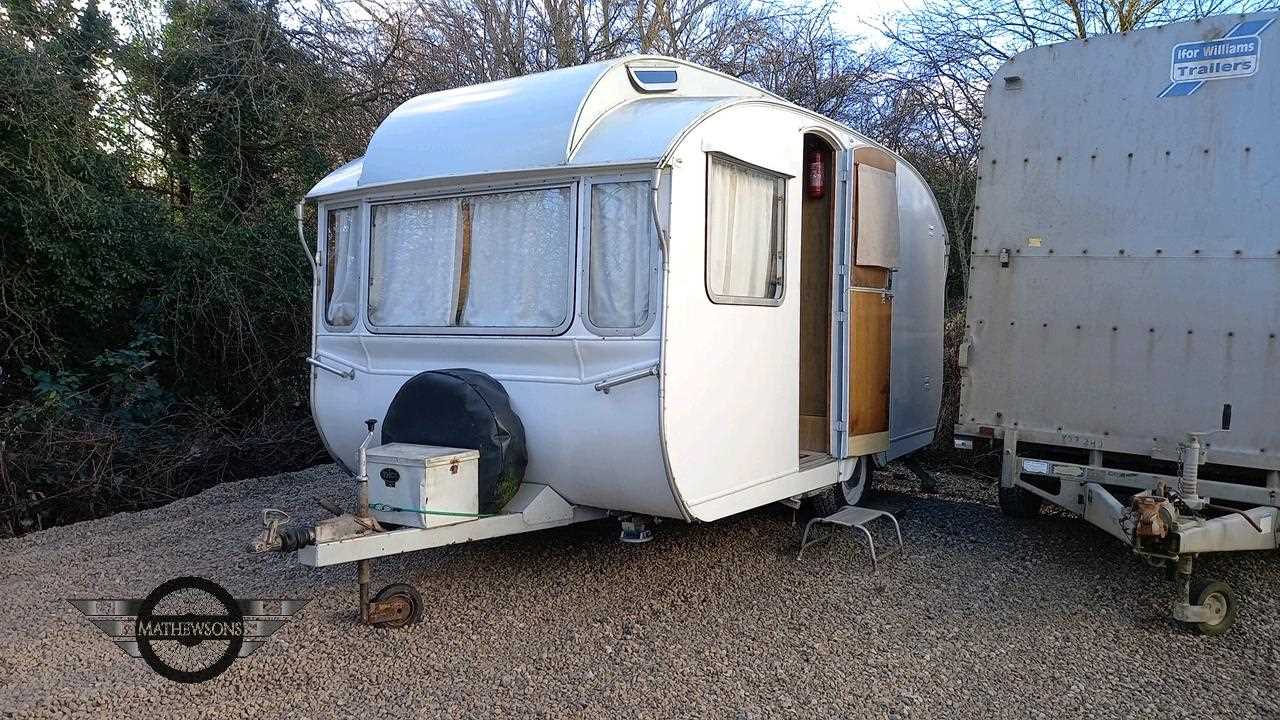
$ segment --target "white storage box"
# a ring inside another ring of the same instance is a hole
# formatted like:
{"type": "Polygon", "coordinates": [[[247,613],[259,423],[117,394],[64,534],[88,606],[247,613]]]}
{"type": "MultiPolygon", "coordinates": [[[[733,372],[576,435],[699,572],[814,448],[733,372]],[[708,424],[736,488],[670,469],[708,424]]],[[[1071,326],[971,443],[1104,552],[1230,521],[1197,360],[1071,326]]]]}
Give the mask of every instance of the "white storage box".
{"type": "Polygon", "coordinates": [[[459,515],[437,514],[417,512],[374,510],[373,514],[379,522],[419,528],[437,527],[472,520],[478,511],[478,450],[399,443],[371,447],[367,452],[370,504],[418,510],[422,509],[459,515]]]}

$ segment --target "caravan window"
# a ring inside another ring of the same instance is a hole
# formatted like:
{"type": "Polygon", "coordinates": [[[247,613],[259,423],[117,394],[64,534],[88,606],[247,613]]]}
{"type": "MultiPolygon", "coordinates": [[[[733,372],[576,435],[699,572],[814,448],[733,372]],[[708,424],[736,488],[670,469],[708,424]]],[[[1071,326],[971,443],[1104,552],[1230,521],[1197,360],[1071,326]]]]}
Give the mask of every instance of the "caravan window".
{"type": "Polygon", "coordinates": [[[349,327],[354,323],[358,299],[360,267],[356,224],[357,208],[343,208],[328,211],[326,218],[326,227],[325,319],[328,325],[336,327],[349,327]]]}
{"type": "Polygon", "coordinates": [[[591,187],[590,227],[590,251],[588,265],[588,325],[601,334],[622,334],[614,331],[639,329],[646,325],[650,315],[656,238],[650,197],[651,185],[646,181],[594,183],[591,187]]]}
{"type": "Polygon", "coordinates": [[[785,176],[748,165],[726,156],[712,154],[708,156],[706,230],[707,234],[706,281],[708,294],[714,303],[780,304],[783,294],[784,266],[783,220],[785,204],[785,176]]]}
{"type": "Polygon", "coordinates": [[[569,186],[534,190],[374,205],[371,238],[369,318],[371,325],[387,328],[461,328],[557,331],[568,322],[572,288],[573,204],[569,186]]]}

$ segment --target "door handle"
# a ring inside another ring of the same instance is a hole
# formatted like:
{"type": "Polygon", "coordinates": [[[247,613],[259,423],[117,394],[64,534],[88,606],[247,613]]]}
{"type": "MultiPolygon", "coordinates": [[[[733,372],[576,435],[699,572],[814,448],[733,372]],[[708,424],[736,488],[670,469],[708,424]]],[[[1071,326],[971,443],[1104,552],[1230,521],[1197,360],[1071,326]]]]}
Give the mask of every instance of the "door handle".
{"type": "Polygon", "coordinates": [[[875,294],[880,296],[882,303],[889,303],[894,297],[894,293],[890,290],[886,288],[878,288],[858,286],[851,286],[848,292],[858,293],[875,294]]]}

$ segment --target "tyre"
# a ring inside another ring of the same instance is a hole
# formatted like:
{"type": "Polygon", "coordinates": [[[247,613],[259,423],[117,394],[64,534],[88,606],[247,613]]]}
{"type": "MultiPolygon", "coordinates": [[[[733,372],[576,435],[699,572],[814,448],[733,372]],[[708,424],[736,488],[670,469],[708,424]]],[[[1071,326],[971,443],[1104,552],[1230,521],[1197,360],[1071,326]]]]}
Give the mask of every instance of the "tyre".
{"type": "Polygon", "coordinates": [[[809,498],[811,509],[815,516],[824,517],[831,515],[847,505],[856,505],[866,493],[871,480],[871,459],[867,455],[858,459],[853,472],[848,479],[830,486],[809,498]]]}
{"type": "Polygon", "coordinates": [[[1208,581],[1192,589],[1191,597],[1197,605],[1203,606],[1210,616],[1209,620],[1191,624],[1194,630],[1204,635],[1213,637],[1220,636],[1227,632],[1236,620],[1237,609],[1233,592],[1227,583],[1216,581],[1208,581]]]}
{"type": "Polygon", "coordinates": [[[1002,485],[998,489],[1000,507],[1004,515],[1014,518],[1027,519],[1038,516],[1043,502],[1041,497],[1019,486],[1007,488],[1002,485]]]}
{"type": "Polygon", "coordinates": [[[514,496],[525,474],[528,458],[524,426],[511,405],[509,396],[499,381],[484,373],[470,369],[457,368],[422,372],[405,382],[393,397],[382,425],[381,440],[382,444],[399,443],[475,449],[479,452],[477,487],[480,513],[497,513],[514,496]]]}
{"type": "Polygon", "coordinates": [[[423,615],[423,603],[420,593],[412,586],[405,584],[392,584],[383,588],[374,595],[371,601],[382,603],[393,603],[394,617],[374,623],[373,627],[396,629],[420,622],[423,615]]]}

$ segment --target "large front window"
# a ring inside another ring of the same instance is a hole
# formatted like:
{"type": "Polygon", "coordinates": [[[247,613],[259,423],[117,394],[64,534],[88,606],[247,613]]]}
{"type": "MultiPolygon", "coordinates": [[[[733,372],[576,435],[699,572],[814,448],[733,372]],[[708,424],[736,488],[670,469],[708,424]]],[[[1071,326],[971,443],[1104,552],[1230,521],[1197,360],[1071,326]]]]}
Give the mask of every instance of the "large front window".
{"type": "Polygon", "coordinates": [[[383,328],[506,328],[550,331],[563,327],[569,319],[572,287],[573,201],[569,186],[543,189],[374,205],[372,215],[369,305],[369,323],[383,328]]]}

